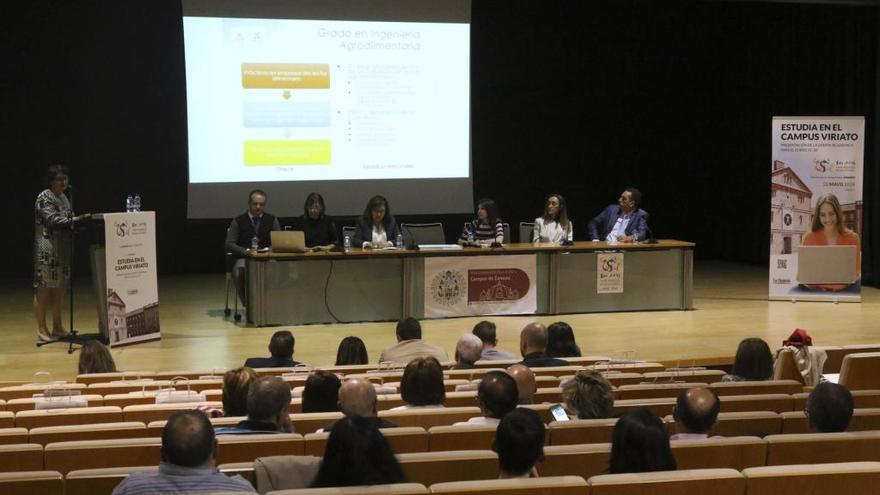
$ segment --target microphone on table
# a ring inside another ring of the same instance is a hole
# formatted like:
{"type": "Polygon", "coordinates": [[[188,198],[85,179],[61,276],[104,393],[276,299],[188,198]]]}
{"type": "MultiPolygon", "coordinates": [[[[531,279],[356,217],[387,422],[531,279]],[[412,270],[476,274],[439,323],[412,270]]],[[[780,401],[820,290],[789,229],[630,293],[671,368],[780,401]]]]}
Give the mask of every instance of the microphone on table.
{"type": "Polygon", "coordinates": [[[640,243],[647,244],[657,244],[658,242],[656,238],[655,239],[652,231],[650,227],[646,225],[646,229],[648,234],[648,237],[640,243]]]}

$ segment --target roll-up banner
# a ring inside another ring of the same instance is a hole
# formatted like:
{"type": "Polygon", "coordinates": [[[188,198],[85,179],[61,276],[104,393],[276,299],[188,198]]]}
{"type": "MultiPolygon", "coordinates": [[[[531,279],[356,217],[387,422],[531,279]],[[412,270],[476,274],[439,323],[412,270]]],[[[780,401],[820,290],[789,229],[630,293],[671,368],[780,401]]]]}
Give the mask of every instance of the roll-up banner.
{"type": "Polygon", "coordinates": [[[537,308],[536,285],[536,255],[429,257],[424,259],[424,313],[426,317],[443,317],[478,315],[534,314],[537,308]]]}
{"type": "Polygon", "coordinates": [[[160,338],[156,259],[155,212],[138,212],[134,213],[109,213],[104,215],[105,235],[106,284],[108,335],[111,346],[133,343],[160,338]]]}
{"type": "Polygon", "coordinates": [[[775,300],[861,302],[861,248],[863,209],[864,117],[773,117],[772,124],[771,202],[769,298],[775,300]]]}

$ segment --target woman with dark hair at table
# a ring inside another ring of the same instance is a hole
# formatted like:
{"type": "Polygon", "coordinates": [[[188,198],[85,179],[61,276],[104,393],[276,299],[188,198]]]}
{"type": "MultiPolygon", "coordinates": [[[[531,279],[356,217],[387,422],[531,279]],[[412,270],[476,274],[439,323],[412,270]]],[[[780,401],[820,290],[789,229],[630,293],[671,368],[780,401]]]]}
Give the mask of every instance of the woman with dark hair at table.
{"type": "Polygon", "coordinates": [[[69,170],[63,165],[57,164],[49,167],[45,179],[47,188],[38,195],[35,202],[34,277],[33,285],[35,289],[33,304],[37,327],[38,340],[47,341],[67,335],[62,322],[62,306],[66,291],[70,284],[70,264],[72,253],[72,228],[75,223],[88,216],[75,217],[70,200],[65,194],[69,186],[69,170]],[[46,314],[50,309],[52,314],[52,330],[50,334],[46,322],[46,314]]]}
{"type": "Polygon", "coordinates": [[[496,203],[490,199],[485,198],[478,201],[476,207],[476,215],[475,219],[465,225],[459,240],[460,244],[468,243],[471,238],[478,244],[483,245],[488,245],[496,242],[501,244],[504,239],[504,234],[503,223],[499,216],[496,203]]]}
{"type": "Polygon", "coordinates": [[[369,200],[362,216],[358,220],[353,242],[354,246],[367,249],[393,246],[400,230],[393,216],[387,199],[380,195],[376,195],[369,200]]]}
{"type": "Polygon", "coordinates": [[[347,336],[339,344],[335,365],[337,366],[344,365],[351,365],[368,364],[368,354],[363,340],[354,336],[347,336]]]}
{"type": "Polygon", "coordinates": [[[304,232],[305,242],[306,246],[315,250],[326,251],[333,250],[338,244],[338,237],[335,223],[331,218],[326,215],[326,209],[323,197],[318,192],[312,192],[307,197],[304,204],[304,213],[298,220],[296,227],[304,232]]]}

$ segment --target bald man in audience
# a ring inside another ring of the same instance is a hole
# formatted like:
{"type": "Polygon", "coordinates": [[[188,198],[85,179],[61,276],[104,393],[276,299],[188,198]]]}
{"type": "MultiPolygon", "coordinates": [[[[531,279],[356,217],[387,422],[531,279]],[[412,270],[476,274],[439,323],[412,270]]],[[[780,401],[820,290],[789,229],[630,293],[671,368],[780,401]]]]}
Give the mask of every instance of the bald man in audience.
{"type": "Polygon", "coordinates": [[[522,329],[520,337],[520,350],[523,357],[522,364],[531,368],[538,367],[544,367],[567,366],[568,362],[558,358],[546,357],[545,352],[548,340],[547,329],[542,323],[534,322],[527,325],[522,329]]]}
{"type": "Polygon", "coordinates": [[[692,440],[709,438],[709,433],[716,423],[720,407],[720,400],[714,391],[706,387],[695,387],[679,392],[673,414],[678,432],[670,437],[670,440],[692,440]]]}
{"type": "Polygon", "coordinates": [[[454,426],[469,425],[498,425],[503,417],[517,407],[518,391],[516,383],[510,375],[502,371],[488,371],[480,383],[478,390],[478,399],[483,416],[471,418],[466,422],[455,423],[454,426]]]}
{"type": "Polygon", "coordinates": [[[476,361],[480,359],[483,348],[483,343],[478,337],[472,334],[464,334],[459,339],[456,345],[455,356],[456,363],[452,369],[474,369],[476,361]]]}
{"type": "Polygon", "coordinates": [[[507,368],[507,372],[516,382],[518,390],[518,405],[528,405],[534,403],[534,395],[536,392],[536,380],[534,372],[528,367],[522,364],[516,364],[507,368]]]}
{"type": "MultiPolygon", "coordinates": [[[[375,423],[378,428],[387,428],[396,427],[397,425],[384,419],[377,417],[377,396],[374,385],[368,380],[359,378],[352,378],[346,380],[339,389],[339,408],[341,412],[347,416],[359,416],[366,419],[369,423],[375,423]]],[[[324,431],[329,431],[335,423],[324,427],[324,431]]]]}
{"type": "Polygon", "coordinates": [[[236,426],[215,428],[216,434],[292,433],[293,429],[289,415],[289,411],[291,400],[291,391],[289,385],[278,376],[264,376],[259,378],[248,388],[247,407],[248,415],[246,420],[239,422],[236,426]]]}

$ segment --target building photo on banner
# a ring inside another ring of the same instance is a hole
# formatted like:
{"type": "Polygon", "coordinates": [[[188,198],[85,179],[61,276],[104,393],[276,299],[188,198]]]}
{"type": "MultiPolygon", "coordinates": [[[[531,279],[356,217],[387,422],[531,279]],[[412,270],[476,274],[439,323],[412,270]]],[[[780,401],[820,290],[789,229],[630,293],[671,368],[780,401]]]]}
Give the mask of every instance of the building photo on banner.
{"type": "Polygon", "coordinates": [[[769,294],[770,300],[861,302],[861,240],[863,236],[863,213],[864,117],[774,117],[772,123],[771,208],[769,294]]]}

